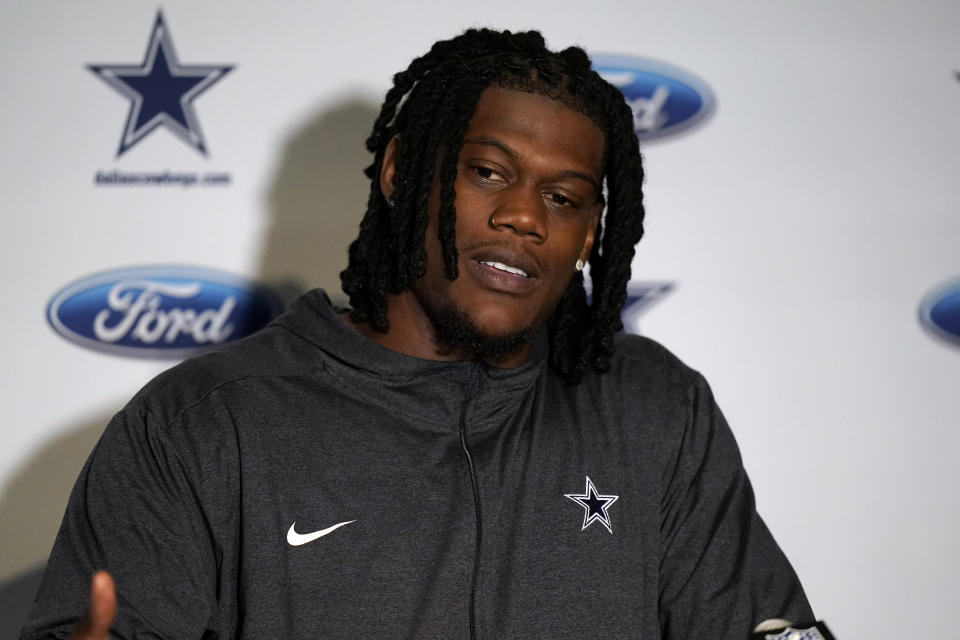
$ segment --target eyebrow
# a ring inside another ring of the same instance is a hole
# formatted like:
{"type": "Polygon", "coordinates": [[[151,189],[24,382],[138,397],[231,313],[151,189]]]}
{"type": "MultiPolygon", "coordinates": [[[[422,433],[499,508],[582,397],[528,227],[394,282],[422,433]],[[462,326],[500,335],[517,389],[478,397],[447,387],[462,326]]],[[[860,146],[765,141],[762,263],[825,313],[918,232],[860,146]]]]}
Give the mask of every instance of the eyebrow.
{"type": "MultiPolygon", "coordinates": [[[[519,155],[517,151],[500,140],[489,136],[479,136],[464,139],[463,144],[475,144],[494,147],[500,150],[512,159],[519,160],[519,155]]],[[[598,194],[602,193],[601,186],[596,178],[585,173],[572,170],[561,170],[558,175],[567,178],[579,179],[587,182],[592,185],[598,194]]]]}

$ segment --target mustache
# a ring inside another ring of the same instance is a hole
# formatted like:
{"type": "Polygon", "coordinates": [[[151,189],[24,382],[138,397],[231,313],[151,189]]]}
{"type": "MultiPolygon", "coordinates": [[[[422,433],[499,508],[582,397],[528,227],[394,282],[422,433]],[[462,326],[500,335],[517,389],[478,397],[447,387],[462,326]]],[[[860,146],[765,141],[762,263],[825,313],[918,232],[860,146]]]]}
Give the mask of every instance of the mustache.
{"type": "Polygon", "coordinates": [[[459,252],[470,252],[482,248],[497,247],[501,247],[516,251],[511,247],[511,243],[505,239],[488,239],[470,242],[466,242],[459,246],[457,248],[459,252]]]}

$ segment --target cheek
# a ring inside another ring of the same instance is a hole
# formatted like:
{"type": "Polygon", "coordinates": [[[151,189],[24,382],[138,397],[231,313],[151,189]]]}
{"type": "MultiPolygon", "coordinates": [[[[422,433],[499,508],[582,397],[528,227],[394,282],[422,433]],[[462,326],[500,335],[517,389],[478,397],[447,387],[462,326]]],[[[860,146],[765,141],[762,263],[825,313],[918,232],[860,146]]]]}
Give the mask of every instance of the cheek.
{"type": "Polygon", "coordinates": [[[558,304],[576,273],[574,267],[575,262],[579,254],[571,254],[564,257],[562,264],[555,265],[553,278],[550,284],[546,302],[552,313],[552,308],[558,304]]]}
{"type": "Polygon", "coordinates": [[[589,248],[592,243],[591,238],[591,229],[587,224],[581,222],[575,228],[569,229],[562,239],[561,243],[564,248],[562,252],[563,256],[557,259],[565,264],[560,268],[566,268],[572,270],[576,261],[583,253],[585,248],[589,248]]]}

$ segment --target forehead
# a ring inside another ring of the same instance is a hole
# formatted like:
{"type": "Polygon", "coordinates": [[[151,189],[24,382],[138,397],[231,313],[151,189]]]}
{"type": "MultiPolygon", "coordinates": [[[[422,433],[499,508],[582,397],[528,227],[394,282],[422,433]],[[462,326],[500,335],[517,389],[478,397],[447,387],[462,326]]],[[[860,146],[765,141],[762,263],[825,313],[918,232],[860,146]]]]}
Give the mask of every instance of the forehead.
{"type": "MultiPolygon", "coordinates": [[[[587,170],[600,179],[602,172],[605,144],[603,132],[590,118],[568,107],[561,102],[538,94],[496,87],[484,89],[464,138],[468,139],[482,137],[500,140],[524,156],[575,165],[577,170],[587,170]]],[[[565,166],[560,169],[573,168],[565,166]]]]}

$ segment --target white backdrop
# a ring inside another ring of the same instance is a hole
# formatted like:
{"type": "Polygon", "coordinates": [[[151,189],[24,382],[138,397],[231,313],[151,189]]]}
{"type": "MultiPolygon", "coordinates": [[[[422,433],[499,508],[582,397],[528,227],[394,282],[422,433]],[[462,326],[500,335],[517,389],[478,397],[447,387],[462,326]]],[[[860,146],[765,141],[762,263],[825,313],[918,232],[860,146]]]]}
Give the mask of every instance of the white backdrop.
{"type": "Polygon", "coordinates": [[[334,287],[364,201],[362,143],[392,75],[435,41],[474,25],[541,29],[553,47],[581,44],[589,51],[647,57],[689,70],[713,89],[717,112],[697,129],[646,145],[648,229],[633,266],[636,279],[673,283],[673,290],[641,316],[639,327],[707,376],[738,438],[765,518],[801,576],[815,609],[840,638],[948,637],[954,634],[951,609],[960,598],[960,485],[958,481],[960,349],[930,335],[916,319],[919,302],[933,287],[960,275],[960,36],[960,4],[950,0],[884,1],[790,0],[588,2],[376,3],[371,0],[218,4],[168,0],[162,9],[181,63],[234,65],[234,69],[193,102],[210,153],[206,157],[161,127],[116,158],[130,103],[85,66],[141,62],[158,6],[149,2],[5,2],[0,9],[0,170],[3,362],[0,464],[0,597],[31,581],[49,551],[72,481],[111,414],[145,382],[172,362],[119,357],[82,348],[58,336],[43,319],[47,303],[62,286],[92,273],[141,265],[196,265],[243,275],[291,293],[314,286],[334,287]],[[229,173],[229,186],[96,186],[97,171],[229,173]]]}

